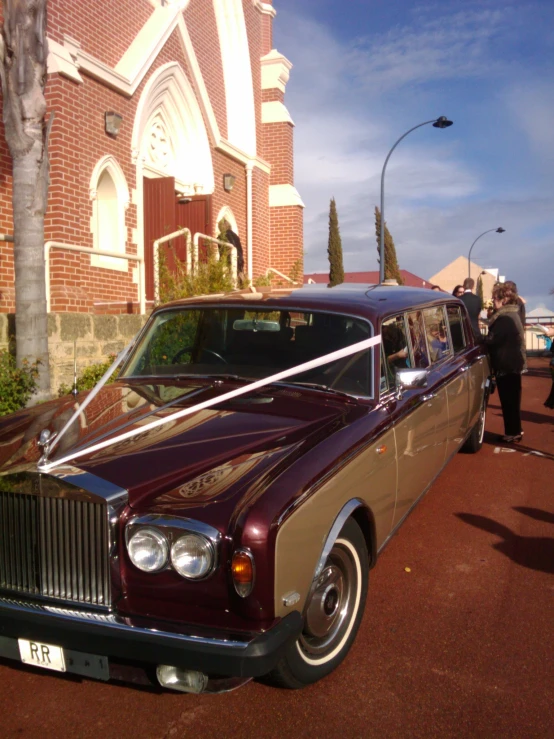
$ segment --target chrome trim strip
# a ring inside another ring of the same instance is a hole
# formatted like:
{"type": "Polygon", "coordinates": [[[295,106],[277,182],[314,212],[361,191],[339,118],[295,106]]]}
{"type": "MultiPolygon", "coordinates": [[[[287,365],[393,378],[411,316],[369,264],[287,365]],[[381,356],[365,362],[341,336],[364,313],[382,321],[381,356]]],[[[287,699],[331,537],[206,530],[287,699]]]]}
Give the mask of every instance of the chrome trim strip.
{"type": "MultiPolygon", "coordinates": [[[[355,510],[361,507],[364,507],[364,503],[358,499],[350,499],[343,507],[337,516],[326,539],[318,564],[314,573],[313,584],[322,572],[328,556],[339,534],[345,523],[355,510]]],[[[306,602],[310,602],[308,597],[306,602]]]]}
{"type": "Polygon", "coordinates": [[[168,516],[161,514],[148,514],[134,516],[127,522],[126,531],[127,538],[127,530],[135,526],[149,526],[160,527],[164,529],[175,529],[179,533],[187,532],[200,534],[211,541],[214,545],[218,544],[222,537],[221,533],[213,527],[200,521],[184,517],[168,516]]]}
{"type": "Polygon", "coordinates": [[[8,609],[15,613],[20,612],[28,613],[39,612],[45,615],[52,615],[68,621],[82,622],[83,620],[88,621],[102,622],[108,624],[111,629],[121,632],[138,635],[153,636],[175,641],[181,645],[186,644],[202,645],[234,649],[246,649],[251,642],[228,639],[198,636],[191,634],[182,634],[150,628],[131,626],[120,617],[114,614],[105,615],[44,606],[11,599],[0,598],[0,607],[8,609]]]}

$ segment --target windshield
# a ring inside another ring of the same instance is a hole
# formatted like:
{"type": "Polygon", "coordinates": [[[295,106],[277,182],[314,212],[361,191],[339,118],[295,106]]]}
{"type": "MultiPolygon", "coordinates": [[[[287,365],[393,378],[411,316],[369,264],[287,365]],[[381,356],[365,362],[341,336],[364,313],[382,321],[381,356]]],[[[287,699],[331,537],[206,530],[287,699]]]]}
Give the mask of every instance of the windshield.
{"type": "MultiPolygon", "coordinates": [[[[371,337],[371,325],[364,320],[330,313],[260,309],[248,307],[196,308],[169,309],[156,315],[123,369],[121,374],[127,377],[235,376],[247,380],[261,379],[371,337]]],[[[372,362],[373,350],[365,350],[287,379],[285,383],[310,383],[357,396],[372,397],[372,362]]]]}

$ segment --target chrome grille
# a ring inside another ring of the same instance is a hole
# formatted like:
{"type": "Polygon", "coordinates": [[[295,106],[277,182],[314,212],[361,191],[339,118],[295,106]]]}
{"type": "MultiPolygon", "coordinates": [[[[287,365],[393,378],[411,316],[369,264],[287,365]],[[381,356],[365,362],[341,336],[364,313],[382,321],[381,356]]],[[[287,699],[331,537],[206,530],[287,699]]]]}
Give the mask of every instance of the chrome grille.
{"type": "Polygon", "coordinates": [[[108,509],[106,504],[77,500],[7,492],[0,492],[0,589],[71,602],[102,606],[110,605],[108,509]]]}

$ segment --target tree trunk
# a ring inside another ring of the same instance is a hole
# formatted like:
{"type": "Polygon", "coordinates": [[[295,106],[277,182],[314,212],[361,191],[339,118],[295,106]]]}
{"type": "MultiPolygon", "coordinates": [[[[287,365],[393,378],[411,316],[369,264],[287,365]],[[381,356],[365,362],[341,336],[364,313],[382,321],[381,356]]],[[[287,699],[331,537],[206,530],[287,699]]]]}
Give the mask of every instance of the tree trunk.
{"type": "Polygon", "coordinates": [[[44,94],[47,72],[46,8],[47,0],[3,0],[4,22],[2,33],[2,63],[0,71],[3,96],[3,114],[6,140],[13,160],[13,197],[15,282],[16,302],[16,359],[19,367],[25,359],[40,360],[39,389],[33,400],[48,398],[50,393],[44,250],[44,220],[47,204],[49,173],[47,144],[49,127],[45,122],[46,105],[44,94]]]}

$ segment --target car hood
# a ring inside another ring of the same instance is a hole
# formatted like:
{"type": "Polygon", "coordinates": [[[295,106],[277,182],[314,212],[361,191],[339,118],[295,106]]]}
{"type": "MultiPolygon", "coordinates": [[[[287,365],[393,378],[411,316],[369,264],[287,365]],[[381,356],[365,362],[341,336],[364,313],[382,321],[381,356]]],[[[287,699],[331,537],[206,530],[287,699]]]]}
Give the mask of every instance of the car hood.
{"type": "MultiPolygon", "coordinates": [[[[156,419],[166,417],[178,410],[212,399],[232,389],[234,384],[187,379],[188,380],[120,381],[104,387],[69,428],[48,461],[69,457],[68,462],[128,490],[130,506],[139,507],[157,502],[171,506],[176,487],[181,501],[196,505],[214,497],[214,490],[222,491],[239,479],[243,480],[259,474],[302,447],[309,448],[334,425],[343,421],[356,404],[327,394],[281,387],[258,391],[185,416],[141,433],[141,427],[156,419]],[[131,430],[137,430],[137,436],[112,443],[100,450],[81,456],[73,463],[70,458],[72,452],[85,449],[100,441],[109,440],[131,430]]],[[[6,417],[0,424],[0,471],[5,474],[37,463],[41,455],[38,438],[44,427],[58,433],[76,408],[74,398],[68,397],[6,417]]],[[[75,399],[82,403],[85,393],[75,399]]]]}

